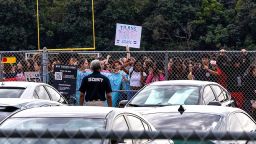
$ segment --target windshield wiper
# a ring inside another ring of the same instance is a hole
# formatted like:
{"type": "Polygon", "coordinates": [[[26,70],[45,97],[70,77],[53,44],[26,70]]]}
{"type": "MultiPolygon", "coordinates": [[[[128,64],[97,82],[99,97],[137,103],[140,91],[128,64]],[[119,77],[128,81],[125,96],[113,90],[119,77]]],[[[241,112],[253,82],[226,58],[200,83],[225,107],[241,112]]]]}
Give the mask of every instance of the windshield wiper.
{"type": "Polygon", "coordinates": [[[169,104],[156,104],[155,106],[163,107],[166,106],[171,106],[178,105],[180,104],[173,104],[167,103],[169,104]]]}
{"type": "Polygon", "coordinates": [[[129,106],[140,107],[161,107],[168,106],[177,105],[175,104],[164,104],[158,103],[160,104],[146,104],[142,105],[136,104],[129,104],[129,106]]]}
{"type": "Polygon", "coordinates": [[[137,107],[143,107],[143,105],[133,104],[129,103],[128,105],[130,106],[137,107]]]}

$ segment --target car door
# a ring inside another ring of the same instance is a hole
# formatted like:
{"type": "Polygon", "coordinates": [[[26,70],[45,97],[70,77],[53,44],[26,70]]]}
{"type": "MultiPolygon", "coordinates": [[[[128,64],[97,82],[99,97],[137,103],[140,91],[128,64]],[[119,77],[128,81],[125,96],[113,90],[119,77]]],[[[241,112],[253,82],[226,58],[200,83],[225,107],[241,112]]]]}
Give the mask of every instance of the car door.
{"type": "MultiPolygon", "coordinates": [[[[117,116],[114,120],[114,121],[112,125],[112,130],[117,131],[129,131],[130,129],[128,125],[127,121],[124,116],[125,115],[121,115],[117,116]]],[[[113,140],[114,139],[110,140],[110,143],[113,144],[120,143],[133,144],[133,141],[130,139],[125,139],[121,141],[113,140]]]]}
{"type": "Polygon", "coordinates": [[[210,103],[208,102],[216,101],[217,101],[217,100],[213,91],[212,92],[212,88],[208,85],[204,87],[202,98],[203,104],[207,105],[208,104],[210,103]]]}
{"type": "Polygon", "coordinates": [[[51,100],[49,95],[48,94],[47,90],[45,89],[43,85],[40,85],[35,88],[35,92],[36,94],[34,94],[34,98],[35,97],[38,97],[38,99],[51,100]],[[37,94],[37,96],[35,96],[36,95],[37,94]]]}

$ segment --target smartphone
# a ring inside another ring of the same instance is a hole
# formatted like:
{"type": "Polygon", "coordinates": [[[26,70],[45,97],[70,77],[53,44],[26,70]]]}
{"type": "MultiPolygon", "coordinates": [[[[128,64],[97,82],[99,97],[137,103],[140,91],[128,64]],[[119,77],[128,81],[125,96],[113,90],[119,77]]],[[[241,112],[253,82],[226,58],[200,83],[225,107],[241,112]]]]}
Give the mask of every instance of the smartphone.
{"type": "Polygon", "coordinates": [[[217,64],[215,60],[211,60],[210,63],[212,65],[216,65],[217,64]]]}

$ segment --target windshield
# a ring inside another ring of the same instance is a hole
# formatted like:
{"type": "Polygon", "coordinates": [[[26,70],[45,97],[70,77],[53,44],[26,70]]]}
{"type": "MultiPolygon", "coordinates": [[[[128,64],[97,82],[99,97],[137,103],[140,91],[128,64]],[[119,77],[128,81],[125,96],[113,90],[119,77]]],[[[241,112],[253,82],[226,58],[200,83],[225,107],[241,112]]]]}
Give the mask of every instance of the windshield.
{"type": "Polygon", "coordinates": [[[83,129],[88,130],[105,130],[105,119],[77,118],[10,118],[2,124],[0,128],[12,129],[16,128],[17,129],[49,129],[60,130],[64,129],[73,130],[83,129]]]}
{"type": "Polygon", "coordinates": [[[14,87],[0,87],[0,98],[20,98],[20,97],[24,91],[25,89],[26,88],[21,88],[17,87],[13,88],[14,87]]]}
{"type": "Polygon", "coordinates": [[[152,123],[154,127],[158,130],[204,130],[216,130],[218,124],[221,118],[221,116],[212,114],[194,113],[183,113],[182,115],[179,113],[158,113],[156,114],[152,114],[142,115],[147,119],[148,119],[150,123],[152,123]]]}
{"type": "Polygon", "coordinates": [[[13,112],[4,112],[0,111],[0,121],[1,121],[6,118],[6,117],[12,113],[13,112]]]}
{"type": "Polygon", "coordinates": [[[136,95],[131,101],[130,104],[133,105],[138,105],[142,106],[151,105],[181,105],[185,104],[190,105],[197,105],[199,101],[199,95],[200,87],[196,86],[188,86],[184,85],[180,86],[176,85],[163,85],[159,86],[151,85],[153,86],[148,86],[138,93],[136,95]]]}
{"type": "MultiPolygon", "coordinates": [[[[38,130],[47,130],[45,129],[54,130],[60,130],[64,129],[73,130],[105,130],[105,119],[101,119],[81,118],[11,118],[7,120],[0,126],[1,129],[16,129],[27,130],[31,129],[38,130]]],[[[103,140],[99,139],[65,139],[54,138],[34,139],[26,138],[26,143],[52,143],[65,144],[69,143],[80,144],[99,144],[103,143],[103,140]]],[[[24,139],[17,138],[16,139],[12,139],[10,140],[14,143],[24,143],[24,139]]]]}

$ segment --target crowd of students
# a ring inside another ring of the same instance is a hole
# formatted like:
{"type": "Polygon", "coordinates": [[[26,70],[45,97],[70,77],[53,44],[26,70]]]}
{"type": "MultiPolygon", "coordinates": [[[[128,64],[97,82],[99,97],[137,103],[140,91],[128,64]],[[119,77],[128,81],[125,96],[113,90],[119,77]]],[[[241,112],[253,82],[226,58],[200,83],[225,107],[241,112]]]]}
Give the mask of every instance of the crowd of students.
{"type": "MultiPolygon", "coordinates": [[[[156,58],[148,54],[137,56],[136,53],[131,53],[127,47],[126,56],[122,57],[118,57],[114,54],[108,55],[104,57],[92,57],[75,54],[60,55],[49,59],[48,68],[49,73],[54,73],[54,65],[58,64],[71,65],[76,65],[78,73],[89,69],[90,61],[94,59],[99,59],[101,62],[102,70],[103,72],[118,73],[122,76],[122,82],[129,86],[129,90],[139,90],[144,86],[155,81],[172,80],[196,80],[213,81],[220,84],[229,91],[234,98],[240,101],[240,106],[247,110],[251,109],[251,100],[256,100],[256,67],[254,64],[254,57],[251,57],[245,49],[243,49],[237,54],[229,53],[223,49],[214,54],[205,52],[193,57],[170,57],[167,64],[160,58],[156,58]]],[[[30,71],[41,71],[41,56],[36,54],[33,58],[27,59],[22,59],[17,62],[17,65],[9,64],[4,64],[3,76],[4,80],[25,80],[23,72],[30,71]]],[[[50,78],[49,83],[52,82],[50,78]]]]}

